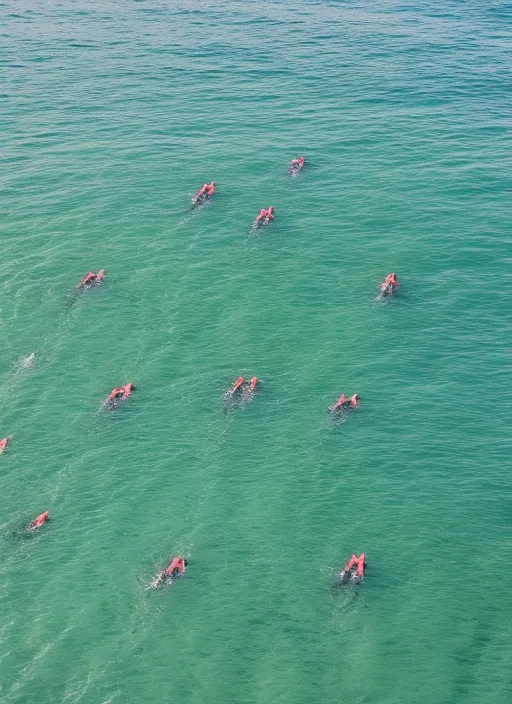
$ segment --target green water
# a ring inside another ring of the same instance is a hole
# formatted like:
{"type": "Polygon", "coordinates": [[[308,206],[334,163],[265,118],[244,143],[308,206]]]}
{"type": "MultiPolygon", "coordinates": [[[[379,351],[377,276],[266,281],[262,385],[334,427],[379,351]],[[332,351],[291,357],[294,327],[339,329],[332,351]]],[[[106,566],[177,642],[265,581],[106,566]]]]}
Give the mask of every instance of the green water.
{"type": "Polygon", "coordinates": [[[15,436],[0,460],[0,700],[9,704],[181,702],[195,704],[267,703],[506,704],[512,700],[510,474],[511,213],[510,5],[490,2],[243,2],[91,2],[22,0],[0,3],[0,293],[0,436],[15,436]],[[247,408],[224,414],[222,394],[239,374],[261,378],[261,391],[247,408]],[[146,591],[147,582],[171,556],[182,552],[191,560],[185,577],[168,590],[146,591]],[[365,551],[369,563],[361,588],[332,591],[337,572],[351,553],[365,551]],[[325,410],[341,393],[362,395],[362,407],[334,426],[325,410]],[[116,414],[100,413],[101,400],[116,386],[130,380],[138,390],[116,414]],[[88,269],[108,271],[105,284],[69,306],[66,301],[88,269]],[[401,285],[395,301],[375,302],[376,284],[395,270],[401,285]],[[203,182],[216,180],[216,198],[202,210],[189,211],[190,198],[203,182]],[[276,208],[276,223],[255,237],[248,234],[255,215],[270,204],[276,208]],[[22,538],[19,528],[47,508],[53,520],[36,537],[22,538]],[[305,153],[308,165],[297,180],[287,177],[287,163],[305,153]],[[33,351],[37,359],[30,369],[19,361],[33,351]]]}

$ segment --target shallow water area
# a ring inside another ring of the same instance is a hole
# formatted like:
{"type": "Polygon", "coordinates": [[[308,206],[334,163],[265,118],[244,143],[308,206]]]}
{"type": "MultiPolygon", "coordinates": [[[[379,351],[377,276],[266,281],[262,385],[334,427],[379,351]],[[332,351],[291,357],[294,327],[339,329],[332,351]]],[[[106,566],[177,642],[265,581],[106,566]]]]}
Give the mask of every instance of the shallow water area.
{"type": "Polygon", "coordinates": [[[7,704],[175,701],[194,704],[244,704],[261,702],[507,704],[512,698],[510,624],[510,372],[511,130],[509,89],[512,10],[506,3],[434,2],[230,1],[209,8],[199,2],[57,3],[23,0],[0,4],[1,59],[0,172],[2,255],[0,259],[0,437],[14,436],[0,458],[0,670],[0,700],[7,704]],[[224,393],[239,375],[262,382],[252,401],[225,412],[224,393]],[[189,557],[187,573],[169,588],[147,590],[150,580],[177,553],[189,557]],[[367,554],[365,582],[336,590],[336,575],[353,552],[367,554]],[[138,390],[111,413],[100,406],[112,389],[132,381],[138,390]],[[361,405],[334,420],[326,410],[343,393],[361,395],[361,405]],[[392,299],[377,300],[379,283],[394,270],[400,285],[392,299]],[[103,285],[74,296],[85,274],[105,268],[103,285]],[[217,188],[210,202],[191,210],[191,197],[213,179],[217,188]],[[48,508],[50,523],[29,538],[19,529],[48,508]],[[256,214],[273,204],[276,222],[249,235],[256,214]],[[287,171],[291,159],[306,155],[306,167],[293,179],[287,171]]]}

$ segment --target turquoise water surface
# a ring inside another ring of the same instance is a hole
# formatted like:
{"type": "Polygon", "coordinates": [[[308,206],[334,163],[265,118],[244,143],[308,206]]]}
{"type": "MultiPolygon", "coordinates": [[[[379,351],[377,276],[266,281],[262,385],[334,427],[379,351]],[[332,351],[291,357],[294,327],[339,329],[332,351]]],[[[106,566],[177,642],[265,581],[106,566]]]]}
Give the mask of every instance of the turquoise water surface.
{"type": "Polygon", "coordinates": [[[209,4],[195,0],[147,2],[11,0],[0,4],[0,232],[0,437],[14,436],[0,460],[0,701],[11,704],[179,702],[183,704],[369,704],[507,704],[512,701],[510,473],[511,215],[512,169],[511,69],[512,7],[500,2],[231,1],[209,4]],[[239,374],[261,378],[261,389],[249,406],[225,413],[222,394],[239,374]],[[179,552],[190,558],[188,572],[171,589],[146,590],[150,577],[179,552]],[[336,573],[351,554],[365,551],[369,564],[360,588],[335,590],[336,573]],[[341,393],[362,395],[361,407],[335,424],[325,410],[341,393]],[[99,409],[111,389],[132,380],[138,391],[114,414],[99,409]],[[105,284],[69,304],[75,286],[87,273],[105,267],[105,284]],[[190,198],[204,182],[214,179],[218,193],[204,209],[190,210],[190,198]],[[394,300],[376,302],[377,284],[392,270],[401,283],[394,300]],[[271,204],[276,208],[276,223],[256,235],[249,232],[256,213],[271,204]],[[22,526],[48,508],[52,521],[36,535],[22,535],[22,526]],[[290,158],[305,154],[307,166],[296,180],[286,174],[290,158]],[[33,367],[22,361],[34,351],[33,367]]]}

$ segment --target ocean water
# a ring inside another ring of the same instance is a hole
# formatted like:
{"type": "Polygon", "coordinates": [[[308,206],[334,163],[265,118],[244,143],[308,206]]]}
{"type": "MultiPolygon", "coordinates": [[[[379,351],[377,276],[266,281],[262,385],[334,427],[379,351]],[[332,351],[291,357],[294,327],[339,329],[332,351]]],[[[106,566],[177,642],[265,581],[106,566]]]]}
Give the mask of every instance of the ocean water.
{"type": "Polygon", "coordinates": [[[508,704],[511,700],[511,341],[511,5],[503,2],[279,1],[172,2],[11,0],[0,4],[0,436],[14,436],[0,462],[0,702],[14,704],[179,702],[183,704],[337,703],[366,704],[508,704]],[[259,393],[247,407],[224,412],[223,393],[239,374],[261,378],[259,393]],[[369,565],[359,589],[333,589],[337,572],[352,553],[365,551],[369,565]],[[187,574],[169,589],[147,591],[149,579],[178,552],[190,558],[187,574]],[[100,403],[112,388],[132,380],[138,391],[115,413],[100,412],[100,403]],[[361,394],[361,407],[334,424],[325,410],[343,392],[361,394]],[[74,288],[89,269],[107,271],[105,285],[71,301],[74,288]],[[214,200],[192,212],[189,199],[205,180],[218,183],[214,200]],[[377,284],[392,270],[401,283],[394,300],[376,302],[377,284]],[[270,204],[276,208],[276,222],[256,235],[249,232],[255,215],[270,204]],[[19,528],[47,508],[52,522],[28,539],[19,528]],[[296,180],[286,175],[289,159],[304,153],[307,166],[296,180]],[[34,351],[34,365],[22,363],[34,351]]]}

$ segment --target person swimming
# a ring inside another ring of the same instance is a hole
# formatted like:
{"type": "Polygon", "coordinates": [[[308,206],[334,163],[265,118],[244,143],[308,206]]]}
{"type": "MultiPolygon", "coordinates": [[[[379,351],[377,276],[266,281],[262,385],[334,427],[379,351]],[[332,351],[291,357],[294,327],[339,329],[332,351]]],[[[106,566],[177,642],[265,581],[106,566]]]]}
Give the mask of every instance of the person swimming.
{"type": "Polygon", "coordinates": [[[329,407],[328,411],[332,413],[342,409],[351,407],[356,408],[359,402],[359,395],[355,394],[349,398],[343,393],[336,402],[336,403],[329,407]]]}
{"type": "Polygon", "coordinates": [[[397,278],[395,273],[387,274],[385,281],[379,285],[380,291],[382,296],[389,296],[393,295],[396,290],[398,286],[397,278]]]}
{"type": "Polygon", "coordinates": [[[233,398],[239,389],[241,389],[242,385],[246,383],[244,378],[241,376],[239,376],[230,389],[227,394],[228,397],[233,398]]]}
{"type": "Polygon", "coordinates": [[[252,397],[258,383],[258,377],[252,377],[248,382],[244,382],[241,388],[242,395],[243,401],[249,401],[252,397]]]}
{"type": "Polygon", "coordinates": [[[302,156],[296,159],[292,159],[290,163],[289,172],[292,177],[297,176],[299,172],[303,169],[305,162],[305,158],[302,156]]]}
{"type": "Polygon", "coordinates": [[[80,291],[87,290],[97,285],[101,284],[105,276],[105,269],[100,269],[96,275],[93,271],[89,271],[82,281],[77,285],[77,290],[80,291]]]}
{"type": "Polygon", "coordinates": [[[49,511],[46,511],[38,516],[38,517],[29,523],[25,528],[25,530],[35,530],[43,526],[49,519],[49,511]]]}
{"type": "Polygon", "coordinates": [[[214,195],[215,191],[215,182],[213,181],[207,185],[206,182],[192,199],[192,205],[199,205],[205,202],[210,199],[214,195]]]}
{"type": "Polygon", "coordinates": [[[164,571],[167,577],[171,579],[177,578],[185,573],[188,562],[186,559],[181,556],[177,556],[172,559],[170,564],[164,571]]]}
{"type": "Polygon", "coordinates": [[[1,439],[0,440],[0,454],[2,454],[6,448],[9,442],[12,438],[12,436],[8,436],[1,439]]]}
{"type": "Polygon", "coordinates": [[[256,219],[254,223],[254,227],[263,227],[267,225],[274,220],[274,208],[275,207],[271,206],[267,209],[262,209],[256,219]]]}
{"type": "Polygon", "coordinates": [[[136,390],[135,386],[131,382],[123,386],[115,388],[105,400],[103,405],[113,409],[117,408],[119,405],[121,403],[128,399],[131,394],[136,390]]]}
{"type": "Polygon", "coordinates": [[[349,581],[358,584],[362,582],[364,578],[364,573],[366,566],[366,557],[363,552],[359,557],[357,555],[353,554],[339,574],[339,584],[341,585],[346,583],[349,581]]]}
{"type": "Polygon", "coordinates": [[[172,560],[168,567],[158,573],[151,583],[150,586],[154,588],[158,587],[164,584],[168,585],[172,584],[174,580],[185,573],[188,563],[187,559],[180,556],[175,556],[172,560]]]}
{"type": "Polygon", "coordinates": [[[72,294],[67,299],[66,304],[66,308],[69,308],[75,304],[85,292],[102,284],[105,277],[105,269],[101,269],[96,273],[89,271],[79,284],[76,285],[72,294]]]}

